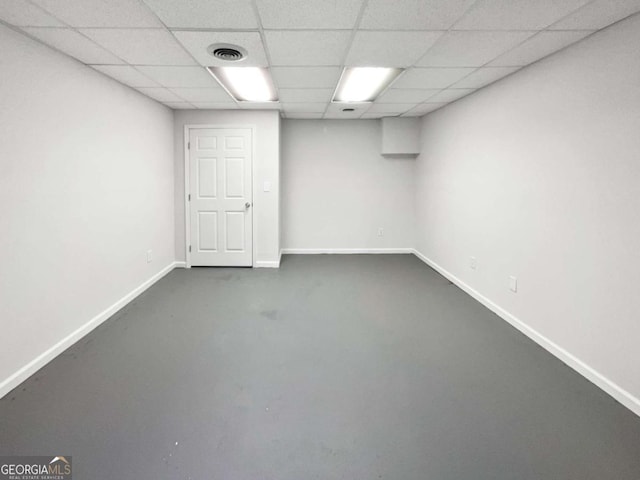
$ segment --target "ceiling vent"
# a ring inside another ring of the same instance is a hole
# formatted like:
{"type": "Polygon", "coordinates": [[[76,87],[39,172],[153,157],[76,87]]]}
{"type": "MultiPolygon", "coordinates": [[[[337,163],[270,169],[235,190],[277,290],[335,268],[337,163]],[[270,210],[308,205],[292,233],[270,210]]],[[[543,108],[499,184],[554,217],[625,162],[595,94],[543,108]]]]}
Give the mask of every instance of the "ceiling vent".
{"type": "Polygon", "coordinates": [[[247,55],[247,51],[243,48],[239,46],[230,44],[212,44],[207,49],[208,53],[217,59],[226,62],[237,62],[245,59],[247,55]]]}

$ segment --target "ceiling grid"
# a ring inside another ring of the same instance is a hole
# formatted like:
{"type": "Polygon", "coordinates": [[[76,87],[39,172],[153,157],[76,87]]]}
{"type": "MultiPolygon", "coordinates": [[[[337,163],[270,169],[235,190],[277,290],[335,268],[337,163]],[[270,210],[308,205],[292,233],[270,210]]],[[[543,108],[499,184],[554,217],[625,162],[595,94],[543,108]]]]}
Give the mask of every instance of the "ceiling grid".
{"type": "Polygon", "coordinates": [[[606,0],[403,0],[343,0],[332,2],[308,2],[302,9],[300,0],[190,0],[184,3],[173,0],[14,0],[0,3],[0,21],[126,85],[174,109],[193,108],[242,109],[278,109],[286,118],[380,118],[384,116],[420,116],[449,104],[585,38],[595,32],[640,11],[640,0],[613,2],[606,0]],[[204,68],[221,64],[205,51],[211,43],[237,43],[249,52],[244,64],[270,68],[280,101],[275,104],[253,104],[235,101],[204,68]],[[376,66],[406,69],[373,103],[354,104],[354,112],[342,112],[343,105],[330,102],[343,69],[350,66],[376,66]]]}

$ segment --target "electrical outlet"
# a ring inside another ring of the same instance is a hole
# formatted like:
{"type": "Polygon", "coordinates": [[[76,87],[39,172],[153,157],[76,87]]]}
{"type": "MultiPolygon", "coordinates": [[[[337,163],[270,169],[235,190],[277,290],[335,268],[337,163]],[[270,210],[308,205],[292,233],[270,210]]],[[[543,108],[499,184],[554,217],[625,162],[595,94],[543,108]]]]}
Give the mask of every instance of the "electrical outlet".
{"type": "Polygon", "coordinates": [[[153,258],[153,254],[152,250],[148,250],[146,255],[147,261],[147,263],[151,263],[153,258]]]}
{"type": "Polygon", "coordinates": [[[379,227],[377,235],[380,237],[384,236],[384,231],[383,227],[379,227]]]}
{"type": "Polygon", "coordinates": [[[471,269],[476,270],[477,266],[477,261],[476,257],[472,256],[471,256],[469,260],[469,265],[471,269]]]}
{"type": "Polygon", "coordinates": [[[517,292],[517,278],[513,276],[510,276],[509,279],[509,288],[513,293],[517,292]]]}

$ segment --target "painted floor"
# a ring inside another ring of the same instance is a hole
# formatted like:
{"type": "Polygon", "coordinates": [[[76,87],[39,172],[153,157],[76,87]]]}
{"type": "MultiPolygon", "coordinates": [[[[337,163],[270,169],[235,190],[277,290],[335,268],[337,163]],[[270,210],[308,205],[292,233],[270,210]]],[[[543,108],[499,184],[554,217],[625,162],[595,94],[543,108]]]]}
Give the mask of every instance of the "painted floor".
{"type": "Polygon", "coordinates": [[[0,401],[0,455],[72,455],[75,479],[134,479],[307,480],[311,479],[522,480],[533,479],[592,480],[640,480],[640,419],[411,255],[359,256],[286,256],[280,269],[206,269],[176,270],[0,401]]]}

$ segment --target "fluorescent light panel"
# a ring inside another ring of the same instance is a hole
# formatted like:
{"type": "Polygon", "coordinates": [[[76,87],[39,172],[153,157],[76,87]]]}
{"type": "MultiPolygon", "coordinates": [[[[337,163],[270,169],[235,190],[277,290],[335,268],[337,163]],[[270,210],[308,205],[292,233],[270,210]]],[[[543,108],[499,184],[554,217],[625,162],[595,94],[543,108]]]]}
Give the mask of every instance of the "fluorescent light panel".
{"type": "Polygon", "coordinates": [[[251,102],[274,102],[278,100],[274,85],[268,70],[269,69],[256,67],[208,67],[208,70],[225,89],[238,101],[251,102]]]}
{"type": "Polygon", "coordinates": [[[370,67],[347,67],[344,70],[333,98],[333,102],[372,102],[402,71],[402,69],[396,68],[370,67]]]}

